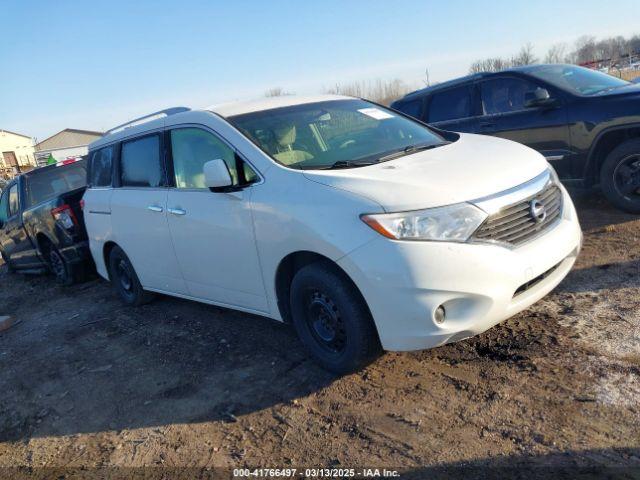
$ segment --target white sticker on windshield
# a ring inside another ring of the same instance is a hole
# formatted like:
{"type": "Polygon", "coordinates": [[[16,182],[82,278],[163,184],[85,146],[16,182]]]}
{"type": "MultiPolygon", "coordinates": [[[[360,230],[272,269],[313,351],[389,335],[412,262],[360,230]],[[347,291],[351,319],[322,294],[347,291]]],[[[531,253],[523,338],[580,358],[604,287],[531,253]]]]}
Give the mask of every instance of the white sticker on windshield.
{"type": "Polygon", "coordinates": [[[380,120],[394,118],[394,116],[388,113],[377,108],[366,108],[362,109],[357,110],[363,114],[375,119],[380,120]]]}

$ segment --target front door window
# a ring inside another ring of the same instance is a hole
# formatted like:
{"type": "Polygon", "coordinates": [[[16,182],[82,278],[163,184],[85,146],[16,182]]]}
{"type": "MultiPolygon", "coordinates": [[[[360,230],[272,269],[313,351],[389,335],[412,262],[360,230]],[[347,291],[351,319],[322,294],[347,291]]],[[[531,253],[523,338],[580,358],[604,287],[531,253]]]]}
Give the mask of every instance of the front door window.
{"type": "Polygon", "coordinates": [[[483,109],[485,115],[491,115],[519,111],[525,109],[525,95],[536,90],[539,87],[533,83],[523,79],[515,78],[497,78],[482,82],[480,90],[483,109]]]}

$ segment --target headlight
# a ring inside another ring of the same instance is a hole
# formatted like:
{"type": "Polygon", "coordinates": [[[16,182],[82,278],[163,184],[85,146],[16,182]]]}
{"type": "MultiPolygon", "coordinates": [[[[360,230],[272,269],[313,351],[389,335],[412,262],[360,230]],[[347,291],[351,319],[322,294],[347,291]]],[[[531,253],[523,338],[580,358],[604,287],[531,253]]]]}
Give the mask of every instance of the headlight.
{"type": "Polygon", "coordinates": [[[486,213],[473,205],[466,203],[462,203],[447,206],[421,210],[386,214],[361,215],[361,219],[374,230],[388,238],[399,240],[424,240],[465,242],[487,217],[486,213]]]}

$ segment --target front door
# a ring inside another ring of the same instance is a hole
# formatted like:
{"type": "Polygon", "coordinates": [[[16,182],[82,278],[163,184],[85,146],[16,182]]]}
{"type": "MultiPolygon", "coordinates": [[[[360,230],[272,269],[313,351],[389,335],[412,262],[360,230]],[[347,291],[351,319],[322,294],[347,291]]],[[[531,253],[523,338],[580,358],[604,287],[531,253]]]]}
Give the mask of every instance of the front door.
{"type": "Polygon", "coordinates": [[[558,98],[558,103],[552,106],[525,107],[525,95],[542,86],[523,78],[506,76],[484,80],[479,84],[483,115],[479,121],[479,133],[488,134],[512,140],[528,146],[542,153],[552,164],[561,176],[566,177],[571,176],[571,163],[570,138],[566,108],[558,98]]]}
{"type": "Polygon", "coordinates": [[[2,250],[13,266],[20,267],[32,267],[41,265],[35,256],[35,249],[23,226],[22,217],[22,206],[20,205],[19,184],[14,182],[6,191],[7,213],[7,217],[3,226],[2,243],[2,250]]]}
{"type": "Polygon", "coordinates": [[[234,150],[212,132],[194,127],[176,128],[169,132],[175,187],[169,190],[167,201],[168,221],[175,250],[182,272],[191,296],[221,304],[266,312],[268,309],[254,235],[250,204],[251,182],[257,179],[255,172],[235,154],[234,150]],[[204,185],[203,164],[213,159],[222,159],[226,162],[234,185],[247,187],[233,192],[212,192],[204,185]]]}
{"type": "Polygon", "coordinates": [[[162,157],[162,147],[161,134],[154,134],[122,142],[119,169],[119,186],[113,189],[110,200],[111,217],[114,239],[131,261],[143,287],[170,293],[186,295],[187,291],[175,254],[168,227],[166,210],[167,194],[162,157]]]}

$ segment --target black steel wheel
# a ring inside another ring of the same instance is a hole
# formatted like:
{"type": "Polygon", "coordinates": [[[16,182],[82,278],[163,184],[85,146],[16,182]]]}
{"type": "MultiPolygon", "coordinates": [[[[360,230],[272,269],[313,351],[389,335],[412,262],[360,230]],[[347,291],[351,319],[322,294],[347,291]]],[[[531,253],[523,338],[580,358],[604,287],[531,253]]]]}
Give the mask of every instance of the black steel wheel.
{"type": "Polygon", "coordinates": [[[55,277],[57,282],[62,285],[68,286],[74,283],[74,281],[71,268],[67,263],[62,255],[54,246],[50,245],[48,249],[48,258],[49,268],[55,277]]]}
{"type": "Polygon", "coordinates": [[[607,157],[602,166],[600,182],[603,193],[612,204],[621,209],[631,213],[640,213],[640,139],[626,141],[614,149],[607,157]]]}
{"type": "Polygon", "coordinates": [[[614,168],[613,176],[614,185],[619,195],[631,200],[636,199],[640,193],[640,153],[627,156],[621,159],[614,168]]]}
{"type": "Polygon", "coordinates": [[[144,290],[141,284],[133,266],[124,252],[120,247],[116,246],[111,251],[109,257],[109,272],[112,285],[115,291],[126,304],[134,306],[142,305],[152,300],[154,296],[153,294],[144,290]]]}
{"type": "Polygon", "coordinates": [[[302,267],[294,276],[290,292],[290,303],[293,324],[302,342],[316,361],[327,370],[340,374],[352,372],[365,366],[379,355],[382,350],[376,328],[365,300],[351,280],[336,266],[326,262],[319,262],[302,267]]]}
{"type": "Polygon", "coordinates": [[[313,336],[318,345],[331,353],[341,353],[346,348],[346,330],[344,321],[338,308],[332,299],[327,295],[316,290],[310,289],[308,294],[306,317],[307,327],[313,336]]]}

